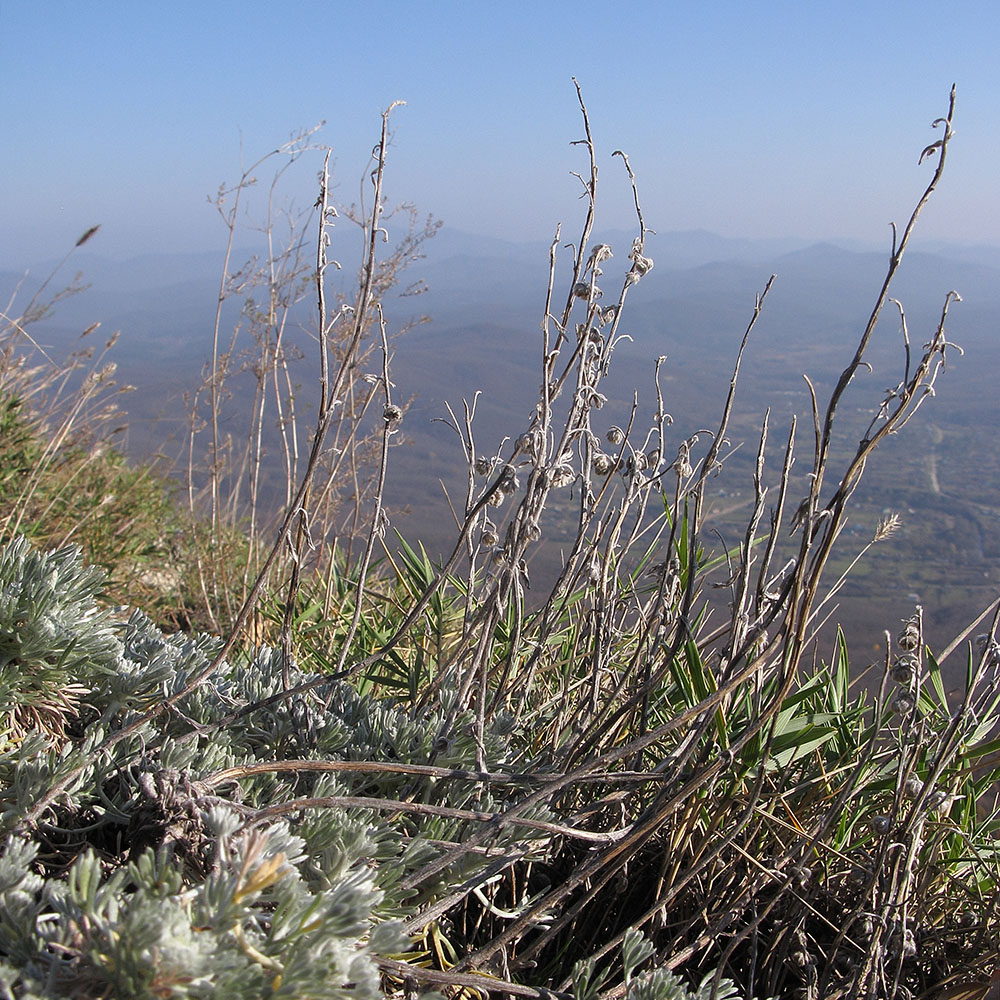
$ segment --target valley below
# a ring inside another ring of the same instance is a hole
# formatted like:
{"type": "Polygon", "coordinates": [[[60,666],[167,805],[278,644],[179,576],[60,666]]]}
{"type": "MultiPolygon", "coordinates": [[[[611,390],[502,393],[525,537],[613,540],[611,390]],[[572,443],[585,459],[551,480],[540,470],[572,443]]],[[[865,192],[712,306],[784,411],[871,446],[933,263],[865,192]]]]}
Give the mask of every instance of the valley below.
{"type": "MultiPolygon", "coordinates": [[[[774,495],[792,417],[798,420],[792,495],[812,463],[809,376],[822,408],[838,376],[851,359],[885,269],[886,255],[827,245],[785,248],[696,234],[669,234],[648,241],[657,268],[630,294],[610,372],[601,388],[607,398],[594,427],[633,424],[641,440],[655,408],[653,362],[666,355],[660,376],[664,405],[672,415],[666,454],[697,432],[701,455],[719,420],[741,337],[770,274],[777,275],[743,357],[722,471],[711,485],[706,551],[720,553],[741,539],[752,502],[752,472],[765,413],[769,427],[765,480],[774,495]]],[[[850,519],[827,579],[832,587],[887,516],[898,514],[899,528],[858,560],[818,617],[821,657],[829,656],[839,623],[858,664],[882,662],[886,637],[921,605],[928,643],[940,650],[1000,594],[1000,393],[1000,258],[994,250],[911,250],[894,292],[906,309],[913,356],[934,331],[948,290],[957,289],[964,301],[952,304],[946,327],[954,344],[934,391],[901,433],[880,445],[852,499],[850,519]]],[[[444,229],[410,270],[429,289],[422,295],[386,299],[385,312],[395,327],[429,316],[393,342],[391,372],[396,398],[410,403],[390,458],[386,498],[392,528],[439,560],[451,550],[468,475],[460,439],[444,418],[476,399],[476,454],[500,455],[526,426],[538,394],[541,314],[545,291],[548,247],[484,241],[444,229]]],[[[92,288],[63,302],[34,334],[53,353],[76,348],[79,330],[101,319],[101,333],[122,330],[113,352],[118,380],[138,389],[121,399],[129,420],[125,448],[137,459],[159,454],[181,471],[190,423],[186,401],[204,375],[218,290],[219,255],[203,254],[115,263],[82,254],[76,264],[92,288]]],[[[903,376],[904,350],[898,310],[886,307],[867,356],[871,368],[858,371],[838,412],[827,494],[889,389],[903,376]]],[[[532,586],[539,594],[556,574],[579,497],[568,489],[531,560],[532,586]]],[[[295,309],[299,411],[307,428],[316,394],[312,302],[308,297],[295,309]]],[[[232,399],[225,429],[239,436],[246,406],[232,399]]],[[[610,233],[603,237],[624,258],[631,237],[610,233]]],[[[238,307],[227,303],[225,335],[242,321],[238,307]]],[[[960,650],[948,667],[954,683],[965,669],[960,650]]],[[[705,598],[724,610],[726,591],[714,591],[705,598]]],[[[615,258],[607,265],[609,294],[613,292],[615,258]]]]}

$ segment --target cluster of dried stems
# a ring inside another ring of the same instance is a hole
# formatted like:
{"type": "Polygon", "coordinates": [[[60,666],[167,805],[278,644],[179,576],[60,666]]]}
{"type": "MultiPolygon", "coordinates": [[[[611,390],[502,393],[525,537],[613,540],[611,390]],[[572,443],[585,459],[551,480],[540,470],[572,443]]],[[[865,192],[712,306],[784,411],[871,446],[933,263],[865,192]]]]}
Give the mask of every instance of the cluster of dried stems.
{"type": "Polygon", "coordinates": [[[439,227],[432,219],[419,225],[415,207],[406,203],[388,211],[383,200],[384,147],[390,140],[387,118],[385,134],[373,153],[374,217],[368,208],[363,184],[359,204],[336,208],[329,200],[329,150],[320,177],[320,194],[313,208],[293,213],[279,200],[282,177],[302,155],[322,149],[310,141],[320,126],[302,132],[246,168],[235,185],[221,185],[214,202],[228,234],[212,332],[212,350],[202,385],[188,399],[189,429],[186,463],[187,497],[194,527],[196,574],[204,613],[215,631],[228,629],[263,565],[275,526],[274,511],[297,511],[295,530],[277,563],[297,578],[305,561],[311,573],[326,577],[323,616],[332,615],[336,571],[341,561],[352,562],[353,545],[364,530],[366,505],[375,483],[385,476],[376,469],[382,445],[366,416],[382,396],[390,407],[388,381],[368,369],[388,364],[388,341],[380,304],[384,295],[400,286],[405,269],[421,256],[421,246],[439,227]],[[327,269],[342,270],[339,261],[326,259],[330,228],[338,217],[352,223],[362,236],[357,285],[331,290],[327,269]],[[281,161],[271,178],[257,236],[264,241],[262,253],[234,266],[238,238],[243,236],[245,201],[264,166],[281,161]],[[307,426],[314,394],[303,390],[305,352],[296,307],[316,295],[322,327],[310,335],[320,351],[321,376],[315,428],[307,426]],[[405,225],[405,233],[384,252],[388,220],[405,225]],[[308,228],[319,213],[320,246],[310,254],[308,228]],[[219,556],[247,538],[241,567],[233,578],[239,560],[219,556]],[[226,335],[227,308],[238,303],[240,316],[226,335]],[[248,428],[241,438],[223,430],[226,423],[248,428]],[[267,488],[279,465],[278,485],[267,488]]]}
{"type": "MultiPolygon", "coordinates": [[[[132,387],[115,385],[116,364],[108,358],[119,336],[115,332],[98,351],[88,343],[65,358],[53,359],[33,337],[29,328],[45,319],[59,302],[84,290],[80,275],[51,296],[46,293],[71,254],[94,236],[100,227],[95,225],[84,232],[73,247],[35,291],[27,304],[15,311],[15,304],[24,280],[17,285],[0,316],[0,395],[6,407],[15,407],[21,417],[27,417],[45,446],[28,467],[5,470],[5,475],[17,478],[16,492],[9,498],[6,512],[0,522],[0,535],[9,538],[25,530],[25,522],[51,523],[60,496],[47,495],[43,503],[37,501],[41,483],[57,462],[72,465],[66,474],[63,496],[74,489],[74,478],[84,470],[93,452],[103,450],[124,428],[117,398],[132,387]]],[[[62,535],[49,539],[53,545],[67,545],[83,525],[76,521],[62,535]]],[[[95,322],[80,334],[81,341],[95,334],[101,324],[95,322]]],[[[100,517],[100,507],[93,508],[91,517],[100,517]]]]}
{"type": "MultiPolygon", "coordinates": [[[[598,192],[597,156],[582,95],[585,217],[561,295],[556,292],[561,233],[553,239],[541,326],[540,390],[531,418],[492,455],[477,448],[474,400],[449,416],[469,464],[454,549],[438,568],[422,567],[412,550],[399,576],[409,580],[405,605],[371,586],[371,566],[387,526],[383,502],[390,443],[404,416],[389,377],[390,348],[381,301],[430,230],[411,229],[392,255],[380,257],[390,107],[370,172],[371,201],[355,215],[366,249],[354,298],[329,299],[329,170],[321,171],[316,264],[305,265],[300,220],[292,221],[287,251],[270,252],[262,268],[223,278],[206,394],[208,419],[199,424],[200,398],[192,400],[191,504],[199,503],[196,441],[203,426],[210,442],[203,596],[231,626],[214,662],[177,693],[105,742],[118,743],[217,671],[250,626],[265,594],[278,602],[286,661],[311,655],[293,624],[303,586],[322,598],[325,616],[341,615],[329,671],[276,697],[321,702],[331,681],[355,677],[373,687],[409,669],[413,712],[445,706],[436,745],[448,747],[462,711],[473,710],[477,760],[469,771],[400,764],[412,778],[408,797],[295,799],[252,819],[256,824],[306,808],[335,806],[466,819],[469,833],[404,882],[417,896],[472,854],[489,856],[489,864],[420,908],[405,926],[415,936],[446,928],[463,956],[448,970],[386,958],[385,972],[403,981],[530,996],[566,994],[574,984],[563,956],[613,964],[630,927],[649,932],[659,965],[737,976],[749,992],[816,997],[912,996],[919,982],[939,982],[964,963],[974,972],[996,958],[997,896],[962,882],[964,841],[947,812],[996,765],[967,757],[998,713],[996,640],[985,642],[959,706],[928,702],[923,686],[941,667],[924,649],[919,611],[887,653],[881,688],[869,708],[849,706],[843,642],[821,683],[802,677],[825,605],[837,590],[823,581],[850,500],[878,443],[903,427],[932,392],[945,363],[949,294],[923,347],[912,344],[905,314],[889,293],[920,213],[941,178],[952,133],[954,92],[939,140],[926,150],[935,172],[892,247],[886,275],[854,354],[824,407],[813,392],[805,497],[795,491],[796,421],[784,435],[775,473],[768,471],[769,420],[762,423],[753,478],[754,503],[743,538],[721,560],[731,613],[709,628],[702,593],[711,566],[704,554],[706,497],[724,456],[743,354],[775,279],[769,278],[753,305],[717,427],[671,445],[658,359],[652,378],[658,407],[650,426],[641,426],[638,406],[603,434],[594,424],[630,294],[652,267],[635,179],[626,155],[617,151],[635,196],[636,236],[616,280],[611,246],[592,243],[598,192]],[[888,303],[899,308],[903,368],[847,462],[835,468],[837,414],[888,303]],[[237,457],[218,421],[239,352],[221,338],[224,301],[251,281],[261,280],[265,297],[243,315],[255,341],[253,430],[237,457]],[[261,488],[267,426],[276,421],[287,489],[271,546],[248,550],[245,588],[232,588],[210,559],[226,528],[247,515],[253,539],[263,531],[261,488]],[[310,274],[317,300],[320,379],[314,430],[304,447],[285,324],[310,274]],[[548,596],[527,601],[528,560],[555,496],[574,496],[576,531],[548,596]],[[430,801],[426,781],[446,778],[505,790],[503,810],[460,810],[430,801]],[[503,770],[487,760],[485,733],[502,723],[514,734],[503,770]],[[498,829],[524,832],[513,848],[492,847],[498,829]],[[354,537],[347,560],[332,557],[332,545],[354,537]],[[241,607],[225,609],[222,594],[243,596],[241,607]],[[373,437],[364,417],[381,405],[373,437]]],[[[206,791],[262,771],[302,774],[398,765],[343,761],[283,761],[235,769],[203,779],[206,791]]],[[[218,200],[233,242],[240,199],[259,163],[218,200]]],[[[307,133],[279,151],[290,163],[309,146],[307,133]]],[[[36,804],[26,822],[48,809],[72,775],[36,804]]],[[[219,723],[238,725],[250,705],[219,723]]]]}

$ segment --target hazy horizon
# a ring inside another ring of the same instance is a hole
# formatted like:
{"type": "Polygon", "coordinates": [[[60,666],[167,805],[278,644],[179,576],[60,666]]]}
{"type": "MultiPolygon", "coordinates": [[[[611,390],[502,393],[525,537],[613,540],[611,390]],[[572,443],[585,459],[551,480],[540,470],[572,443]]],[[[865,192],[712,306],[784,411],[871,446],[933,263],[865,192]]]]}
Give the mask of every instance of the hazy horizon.
{"type": "MultiPolygon", "coordinates": [[[[893,291],[905,305],[915,344],[933,328],[949,288],[964,296],[949,312],[948,337],[966,353],[950,352],[947,371],[930,401],[898,440],[884,443],[854,500],[841,556],[863,545],[887,510],[902,514],[902,528],[856,570],[840,597],[838,615],[855,647],[870,650],[921,601],[926,610],[925,629],[935,643],[948,641],[996,595],[999,514],[997,453],[992,444],[999,414],[993,385],[1000,357],[1000,256],[925,254],[926,242],[916,239],[893,291]]],[[[764,411],[770,409],[773,428],[786,427],[793,413],[808,421],[807,373],[822,398],[854,348],[886,265],[888,255],[812,245],[771,259],[763,254],[709,260],[718,240],[660,233],[656,266],[630,298],[626,340],[617,347],[600,422],[626,423],[636,392],[648,413],[652,358],[667,356],[662,383],[674,422],[669,431],[670,448],[695,428],[712,427],[753,302],[772,270],[779,273],[746,354],[729,436],[735,447],[716,495],[724,499],[708,543],[711,548],[736,531],[748,500],[753,446],[764,411]]],[[[413,266],[412,276],[426,280],[429,291],[419,298],[387,296],[387,318],[395,331],[421,312],[432,318],[394,342],[392,365],[396,393],[412,402],[403,426],[404,446],[390,460],[386,499],[392,525],[438,558],[455,540],[441,485],[460,490],[467,477],[462,448],[439,418],[477,393],[477,452],[519,432],[535,401],[538,318],[548,280],[545,242],[523,252],[443,231],[439,251],[413,266]]],[[[188,445],[187,394],[201,382],[210,352],[221,255],[149,259],[105,266],[89,242],[71,263],[91,284],[86,293],[60,301],[54,313],[31,329],[36,341],[56,359],[79,346],[80,331],[99,320],[105,335],[121,330],[113,355],[119,381],[139,389],[122,397],[128,454],[177,456],[188,445]]],[[[879,397],[879,386],[894,384],[901,362],[898,316],[887,309],[868,356],[874,369],[855,380],[838,429],[841,446],[852,447],[879,397]]],[[[295,354],[299,402],[306,413],[315,387],[312,296],[307,294],[285,331],[295,354]]],[[[531,562],[535,583],[557,563],[560,534],[531,562]]],[[[610,279],[625,266],[631,233],[614,237],[615,257],[604,266],[610,279]]],[[[226,331],[239,328],[241,301],[236,299],[222,316],[226,331]]],[[[0,270],[0,299],[9,296],[20,275],[0,270]]],[[[230,402],[236,411],[249,400],[237,391],[230,402]]],[[[278,462],[280,448],[264,452],[278,462]]]]}

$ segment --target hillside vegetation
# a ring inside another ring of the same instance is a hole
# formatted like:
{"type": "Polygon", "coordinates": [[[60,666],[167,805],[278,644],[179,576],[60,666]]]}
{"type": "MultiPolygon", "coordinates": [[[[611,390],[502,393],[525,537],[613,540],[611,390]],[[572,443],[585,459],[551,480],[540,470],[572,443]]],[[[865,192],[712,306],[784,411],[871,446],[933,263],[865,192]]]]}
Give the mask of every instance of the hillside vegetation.
{"type": "MultiPolygon", "coordinates": [[[[112,349],[54,362],[30,334],[50,305],[39,298],[5,317],[0,350],[0,994],[9,997],[163,998],[509,996],[582,1000],[771,997],[986,997],[1000,957],[998,818],[1000,664],[996,604],[944,650],[924,643],[922,609],[888,627],[888,652],[876,675],[856,684],[845,637],[820,650],[814,636],[844,578],[826,579],[853,495],[877,446],[930,401],[947,355],[948,291],[935,329],[912,336],[891,288],[921,211],[943,174],[951,136],[955,96],[922,158],[932,173],[908,223],[896,233],[883,286],[826,401],[813,392],[810,425],[761,426],[749,489],[754,498],[741,541],[727,551],[704,525],[716,475],[734,446],[728,436],[743,354],[772,283],[755,295],[716,426],[677,440],[654,358],[648,376],[658,407],[611,413],[601,386],[628,331],[626,307],[652,269],[636,176],[620,151],[612,159],[635,196],[635,238],[624,248],[593,241],[599,161],[582,97],[584,221],[570,243],[557,231],[539,329],[539,390],[533,411],[494,452],[476,443],[476,398],[446,412],[469,471],[464,496],[452,496],[454,548],[439,565],[393,532],[384,500],[393,447],[406,431],[405,371],[395,371],[387,299],[436,227],[384,202],[388,109],[361,207],[331,205],[327,153],[315,210],[292,222],[286,243],[244,266],[231,259],[243,202],[268,156],[218,197],[230,238],[206,380],[189,395],[187,468],[171,474],[121,458],[112,349]],[[839,410],[884,310],[899,317],[898,371],[845,463],[839,410]],[[289,313],[307,296],[315,302],[316,407],[302,405],[289,313]],[[562,567],[550,588],[532,590],[530,555],[549,532],[562,532],[562,567]],[[328,234],[339,225],[358,236],[356,281],[335,283],[328,234]],[[965,689],[950,696],[940,674],[946,657],[965,659],[965,689]],[[232,433],[233,399],[253,400],[244,437],[232,433]]],[[[306,133],[278,150],[279,170],[315,152],[306,133]]],[[[889,515],[857,557],[895,530],[889,515]]]]}

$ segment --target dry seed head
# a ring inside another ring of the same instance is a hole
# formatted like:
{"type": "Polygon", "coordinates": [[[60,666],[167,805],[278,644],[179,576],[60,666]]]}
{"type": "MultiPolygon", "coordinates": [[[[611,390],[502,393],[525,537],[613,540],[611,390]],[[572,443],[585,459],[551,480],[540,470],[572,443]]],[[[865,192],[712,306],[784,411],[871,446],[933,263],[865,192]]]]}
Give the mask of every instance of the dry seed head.
{"type": "Polygon", "coordinates": [[[891,667],[890,674],[893,680],[897,683],[902,685],[911,683],[915,678],[919,669],[919,659],[912,653],[904,653],[896,658],[891,667]]]}
{"type": "Polygon", "coordinates": [[[632,267],[626,279],[629,284],[636,283],[654,267],[654,263],[652,259],[643,255],[641,251],[641,242],[637,240],[634,244],[629,257],[633,262],[632,267]]]}
{"type": "Polygon", "coordinates": [[[98,224],[90,227],[81,235],[75,244],[75,248],[79,248],[89,241],[99,230],[102,227],[98,224]]]}
{"type": "Polygon", "coordinates": [[[901,649],[908,652],[912,652],[918,649],[920,645],[920,632],[918,622],[914,619],[910,619],[905,624],[903,630],[897,635],[897,643],[901,649]]]}
{"type": "Polygon", "coordinates": [[[576,474],[571,464],[565,460],[567,456],[563,456],[563,458],[559,463],[548,470],[547,477],[548,483],[554,488],[562,488],[572,483],[576,479],[576,474]]]}
{"type": "Polygon", "coordinates": [[[598,265],[604,261],[613,257],[613,252],[610,246],[602,243],[597,245],[592,249],[589,260],[588,267],[592,267],[598,265]]]}
{"type": "Polygon", "coordinates": [[[519,485],[515,467],[509,463],[503,466],[501,482],[501,489],[512,491],[516,490],[519,485]]]}
{"type": "Polygon", "coordinates": [[[532,458],[537,458],[539,442],[537,433],[533,432],[525,432],[518,437],[515,443],[515,453],[523,453],[532,458]]]}
{"type": "Polygon", "coordinates": [[[612,472],[615,464],[614,459],[610,456],[602,452],[597,452],[592,459],[592,468],[595,474],[601,476],[606,476],[612,472]]]}
{"type": "Polygon", "coordinates": [[[901,716],[909,716],[913,709],[915,704],[913,697],[906,689],[898,693],[892,702],[892,708],[901,716]]]}
{"type": "Polygon", "coordinates": [[[494,557],[494,568],[497,573],[509,570],[512,566],[510,556],[506,544],[497,548],[494,557]]]}
{"type": "Polygon", "coordinates": [[[871,819],[871,827],[876,834],[883,836],[887,834],[891,828],[891,820],[889,816],[881,815],[874,815],[871,819]]]}
{"type": "Polygon", "coordinates": [[[498,533],[491,527],[484,529],[481,534],[481,541],[482,545],[488,548],[495,548],[499,543],[498,533]]]}
{"type": "Polygon", "coordinates": [[[924,786],[922,780],[915,775],[911,775],[907,780],[904,786],[903,791],[904,797],[912,801],[918,798],[922,791],[924,786]]]}
{"type": "Polygon", "coordinates": [[[488,476],[492,470],[493,464],[492,459],[481,457],[475,460],[474,467],[475,473],[480,476],[488,476]]]}
{"type": "Polygon", "coordinates": [[[677,457],[673,465],[676,474],[679,479],[685,479],[690,477],[693,473],[693,469],[690,461],[690,443],[686,441],[679,446],[677,457]]]}
{"type": "Polygon", "coordinates": [[[893,512],[891,515],[878,521],[875,532],[873,536],[873,542],[878,542],[889,537],[896,531],[900,524],[900,517],[898,513],[893,512]]]}
{"type": "Polygon", "coordinates": [[[611,445],[616,446],[621,444],[625,439],[624,433],[618,426],[613,426],[608,431],[606,435],[606,439],[611,445]]]}
{"type": "Polygon", "coordinates": [[[385,422],[392,427],[397,426],[401,421],[403,413],[401,408],[394,404],[389,404],[384,408],[383,415],[385,422]]]}

